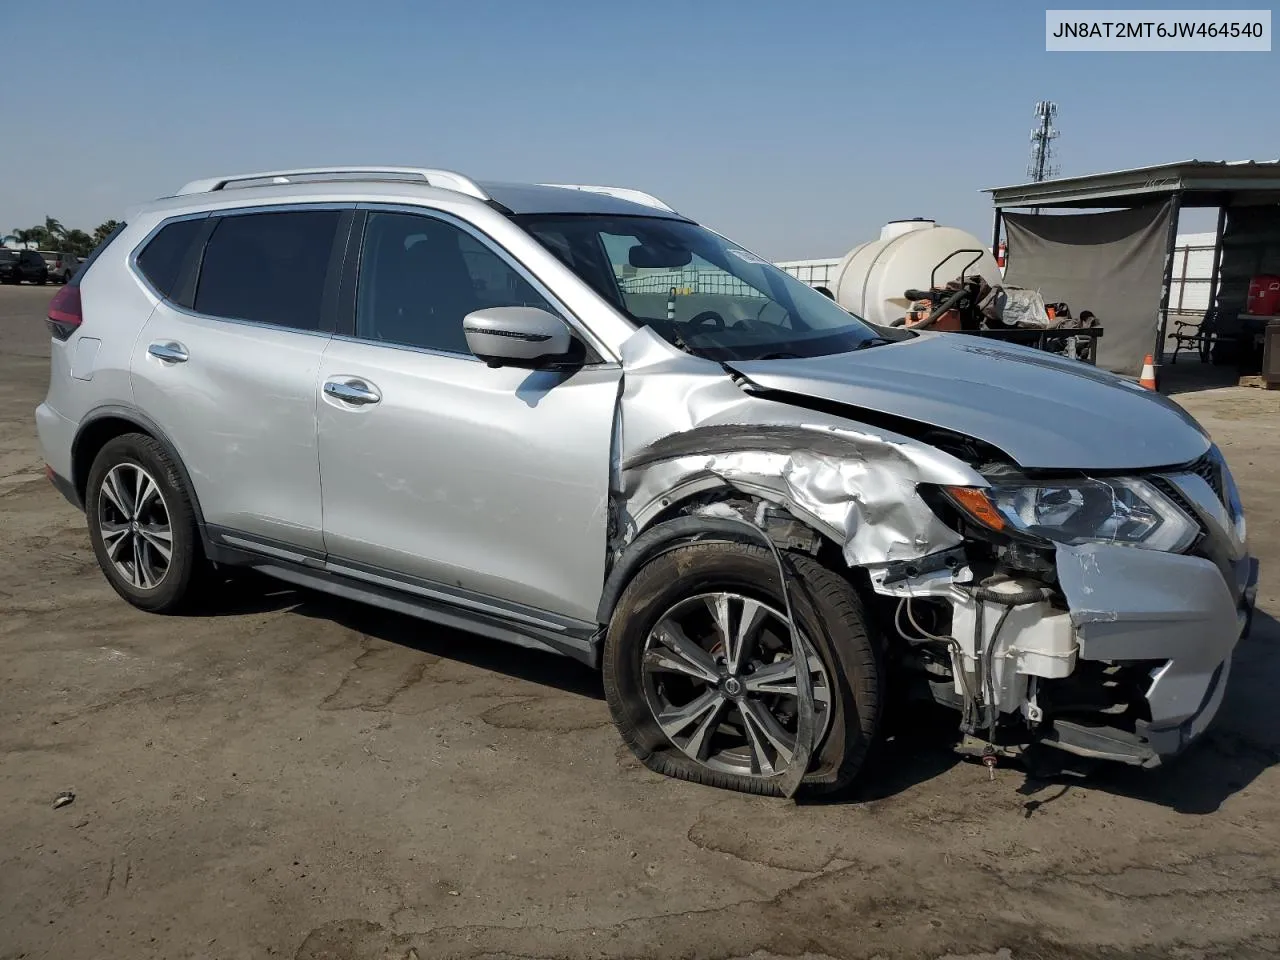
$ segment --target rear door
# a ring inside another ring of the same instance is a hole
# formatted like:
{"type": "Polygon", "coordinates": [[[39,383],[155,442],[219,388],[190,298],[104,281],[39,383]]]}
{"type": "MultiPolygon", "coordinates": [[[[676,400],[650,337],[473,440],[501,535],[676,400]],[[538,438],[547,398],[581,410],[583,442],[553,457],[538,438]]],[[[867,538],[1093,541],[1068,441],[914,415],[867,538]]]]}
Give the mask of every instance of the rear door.
{"type": "Polygon", "coordinates": [[[260,210],[170,222],[139,250],[135,269],[163,297],[135,345],[131,370],[136,404],[165,431],[184,461],[213,534],[233,544],[286,548],[317,555],[323,550],[320,485],[316,443],[316,403],[319,363],[333,328],[331,303],[352,210],[335,207],[308,207],[283,210],[260,210]]]}
{"type": "Polygon", "coordinates": [[[621,372],[617,364],[592,362],[570,373],[489,367],[468,352],[462,325],[464,315],[485,306],[535,306],[569,319],[569,315],[536,280],[492,242],[458,220],[412,212],[370,210],[359,245],[359,277],[349,335],[334,337],[323,357],[319,411],[319,448],[323,487],[325,544],[332,566],[382,583],[397,578],[425,590],[490,598],[583,621],[593,621],[604,575],[612,425],[621,372]]]}

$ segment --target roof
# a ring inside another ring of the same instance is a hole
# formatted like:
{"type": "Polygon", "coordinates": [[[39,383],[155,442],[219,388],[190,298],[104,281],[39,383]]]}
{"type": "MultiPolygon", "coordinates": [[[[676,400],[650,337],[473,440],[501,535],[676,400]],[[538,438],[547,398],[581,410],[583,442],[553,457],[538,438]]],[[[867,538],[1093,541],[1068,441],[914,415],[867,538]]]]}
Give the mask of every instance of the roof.
{"type": "Polygon", "coordinates": [[[373,192],[391,182],[412,195],[422,190],[447,191],[450,195],[498,205],[513,213],[636,215],[678,217],[674,210],[658,198],[633,188],[569,184],[527,184],[488,182],[481,184],[458,172],[433,168],[375,165],[342,165],[235,174],[191,181],[178,190],[172,199],[191,204],[183,198],[227,199],[246,189],[265,191],[248,195],[257,198],[305,186],[306,194],[348,197],[364,188],[373,192]]]}
{"type": "Polygon", "coordinates": [[[1056,207],[1101,208],[1138,206],[1159,198],[1182,193],[1182,206],[1214,206],[1280,202],[1280,160],[1256,161],[1203,161],[1193,160],[986,189],[997,208],[1016,207],[1056,207]]]}
{"type": "Polygon", "coordinates": [[[660,207],[652,204],[662,202],[645,194],[625,188],[602,188],[561,185],[482,182],[478,185],[494,200],[516,214],[586,214],[646,216],[684,219],[664,204],[660,207]],[[606,189],[613,191],[610,195],[595,191],[606,189]],[[640,198],[646,198],[651,202],[639,202],[640,198]]]}

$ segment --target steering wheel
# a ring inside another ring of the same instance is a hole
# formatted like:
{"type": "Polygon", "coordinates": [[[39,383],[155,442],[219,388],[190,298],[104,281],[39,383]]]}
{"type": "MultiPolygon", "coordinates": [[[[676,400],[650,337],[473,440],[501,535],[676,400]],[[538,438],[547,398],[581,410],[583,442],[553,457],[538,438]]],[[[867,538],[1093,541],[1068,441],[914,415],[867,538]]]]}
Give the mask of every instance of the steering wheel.
{"type": "Polygon", "coordinates": [[[709,325],[716,329],[721,330],[725,329],[726,325],[722,316],[717,312],[713,310],[704,310],[693,317],[687,322],[691,325],[709,325]]]}

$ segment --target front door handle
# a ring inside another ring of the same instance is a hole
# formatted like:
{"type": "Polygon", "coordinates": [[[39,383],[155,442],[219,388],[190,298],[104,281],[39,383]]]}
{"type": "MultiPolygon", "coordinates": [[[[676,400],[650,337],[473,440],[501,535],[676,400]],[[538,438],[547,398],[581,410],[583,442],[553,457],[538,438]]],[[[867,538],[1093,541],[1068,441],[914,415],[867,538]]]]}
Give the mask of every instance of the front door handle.
{"type": "Polygon", "coordinates": [[[179,363],[186,362],[189,358],[188,352],[184,345],[175,341],[161,342],[157,341],[150,344],[148,348],[149,355],[165,362],[172,363],[179,363]]]}
{"type": "Polygon", "coordinates": [[[375,388],[363,380],[352,378],[340,380],[329,380],[324,383],[323,390],[326,395],[353,405],[365,405],[379,402],[381,397],[375,388]]]}

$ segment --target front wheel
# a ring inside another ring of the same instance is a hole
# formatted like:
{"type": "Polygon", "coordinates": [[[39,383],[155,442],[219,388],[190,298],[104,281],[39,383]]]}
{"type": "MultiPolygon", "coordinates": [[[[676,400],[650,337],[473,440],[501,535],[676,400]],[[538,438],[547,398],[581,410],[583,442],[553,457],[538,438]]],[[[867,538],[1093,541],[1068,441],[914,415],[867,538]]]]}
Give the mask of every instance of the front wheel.
{"type": "MultiPolygon", "coordinates": [[[[708,785],[775,796],[797,750],[797,665],[773,553],[762,547],[739,543],[697,543],[675,548],[647,563],[623,592],[611,621],[605,643],[603,668],[606,697],[619,732],[638,758],[655,772],[708,785]]],[[[857,776],[879,731],[883,697],[878,649],[864,623],[860,601],[851,583],[807,556],[792,555],[792,604],[805,646],[814,707],[814,744],[804,784],[809,792],[828,792],[846,786],[857,776]]]]}
{"type": "Polygon", "coordinates": [[[203,577],[206,563],[202,552],[194,510],[177,468],[165,449],[150,436],[135,433],[117,437],[104,445],[91,466],[84,502],[92,547],[107,580],[120,596],[144,611],[167,613],[179,611],[193,598],[198,581],[203,577]]]}

